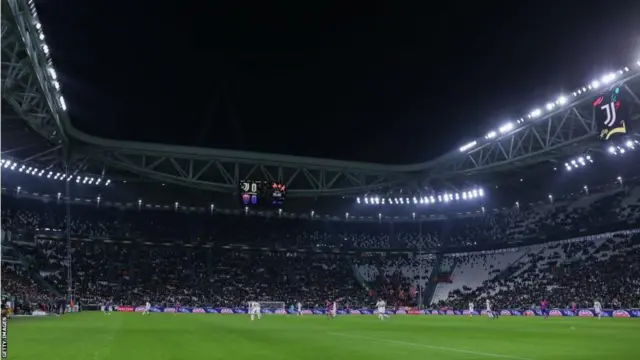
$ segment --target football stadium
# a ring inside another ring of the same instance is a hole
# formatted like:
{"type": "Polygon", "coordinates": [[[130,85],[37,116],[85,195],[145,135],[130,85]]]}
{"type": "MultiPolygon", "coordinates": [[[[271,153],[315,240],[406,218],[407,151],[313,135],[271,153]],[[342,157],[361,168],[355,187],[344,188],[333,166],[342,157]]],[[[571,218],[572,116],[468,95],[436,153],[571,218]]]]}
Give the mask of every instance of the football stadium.
{"type": "Polygon", "coordinates": [[[70,77],[55,52],[61,35],[49,37],[45,11],[53,11],[46,1],[2,0],[2,106],[1,211],[2,359],[345,359],[366,360],[405,358],[549,360],[635,359],[640,351],[640,80],[640,47],[635,58],[623,61],[585,83],[565,84],[567,88],[527,106],[528,110],[422,163],[388,164],[204,146],[98,136],[74,125],[81,105],[73,101],[84,85],[70,77]]]}

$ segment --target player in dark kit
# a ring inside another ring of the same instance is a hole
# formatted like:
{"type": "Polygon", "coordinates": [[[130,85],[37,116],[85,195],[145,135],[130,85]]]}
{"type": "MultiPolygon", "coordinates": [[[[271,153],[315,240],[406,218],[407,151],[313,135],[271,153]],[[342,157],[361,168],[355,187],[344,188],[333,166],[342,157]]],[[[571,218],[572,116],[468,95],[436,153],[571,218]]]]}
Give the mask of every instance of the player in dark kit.
{"type": "Polygon", "coordinates": [[[106,301],[104,305],[104,314],[107,315],[111,315],[112,308],[112,304],[111,301],[106,301]]]}
{"type": "Polygon", "coordinates": [[[498,319],[500,314],[500,310],[497,307],[495,303],[496,302],[491,301],[492,319],[494,320],[498,319]]]}
{"type": "Polygon", "coordinates": [[[331,307],[331,301],[327,300],[326,301],[326,310],[327,318],[330,319],[332,318],[331,313],[332,308],[331,307]]]}
{"type": "Polygon", "coordinates": [[[176,303],[175,306],[175,311],[174,315],[179,313],[180,309],[180,303],[176,303]]]}
{"type": "Polygon", "coordinates": [[[544,317],[545,321],[547,319],[549,315],[548,308],[548,302],[545,298],[544,300],[542,300],[540,305],[541,309],[541,312],[544,317]]]}

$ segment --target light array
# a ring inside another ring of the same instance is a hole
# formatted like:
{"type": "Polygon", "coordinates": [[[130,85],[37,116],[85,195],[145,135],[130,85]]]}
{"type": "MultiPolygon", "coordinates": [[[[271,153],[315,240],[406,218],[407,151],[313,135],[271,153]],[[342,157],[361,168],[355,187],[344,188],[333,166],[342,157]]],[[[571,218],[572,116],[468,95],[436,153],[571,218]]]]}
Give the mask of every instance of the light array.
{"type": "Polygon", "coordinates": [[[61,93],[60,86],[55,69],[54,70],[49,48],[45,41],[45,36],[43,30],[43,28],[38,16],[34,0],[29,0],[28,3],[30,10],[34,20],[34,24],[38,37],[37,41],[41,48],[45,56],[47,62],[46,75],[50,83],[54,88],[56,90],[51,90],[55,93],[54,100],[64,112],[68,109],[64,98],[61,93]]]}
{"type": "Polygon", "coordinates": [[[477,145],[477,141],[472,141],[460,147],[460,152],[464,152],[476,146],[477,145]]]}
{"type": "MultiPolygon", "coordinates": [[[[557,96],[554,100],[547,102],[544,106],[536,107],[523,117],[515,121],[508,121],[499,126],[498,128],[490,131],[484,137],[485,143],[498,137],[509,133],[517,128],[519,124],[523,124],[526,121],[533,121],[542,117],[545,113],[549,113],[558,110],[564,106],[568,106],[578,98],[593,91],[597,91],[604,85],[612,83],[621,76],[631,71],[640,71],[640,60],[635,63],[635,67],[633,70],[629,67],[625,67],[615,72],[611,72],[604,75],[588,84],[577,89],[571,94],[557,96]]],[[[459,151],[464,153],[474,148],[483,142],[480,140],[474,140],[460,147],[459,151]]]]}
{"type": "MultiPolygon", "coordinates": [[[[39,19],[35,5],[34,0],[27,1],[34,20],[34,25],[38,34],[39,43],[45,55],[48,65],[46,73],[49,77],[49,81],[55,89],[55,98],[63,112],[67,109],[65,100],[61,93],[60,86],[53,64],[48,46],[45,41],[45,37],[42,25],[39,19]]],[[[631,71],[628,66],[615,72],[611,72],[572,92],[573,99],[581,96],[592,90],[598,90],[601,86],[613,82],[620,76],[631,71]]],[[[447,202],[462,198],[463,200],[472,199],[477,196],[483,197],[482,189],[468,192],[438,195],[436,199],[432,196],[416,198],[412,198],[414,204],[433,204],[437,198],[439,202],[447,202]]],[[[559,95],[556,99],[549,102],[544,106],[544,110],[536,107],[526,116],[527,120],[534,120],[542,116],[544,111],[551,112],[569,103],[570,97],[565,95],[559,95]]],[[[508,121],[495,130],[491,130],[485,135],[485,139],[490,141],[500,135],[509,133],[516,128],[516,124],[520,124],[525,122],[525,116],[514,122],[508,121]]],[[[611,154],[623,154],[627,151],[640,147],[640,143],[636,140],[626,142],[625,146],[612,146],[608,149],[611,154]]],[[[585,165],[589,162],[594,162],[588,155],[585,159],[581,157],[564,164],[567,170],[585,165]]],[[[88,183],[98,185],[102,182],[102,178],[76,176],[76,182],[88,183]]],[[[26,166],[22,165],[19,170],[32,175],[43,176],[46,171],[31,167],[25,170],[26,166]]],[[[46,174],[47,178],[52,177],[57,180],[72,180],[72,176],[59,173],[54,174],[50,171],[46,174]]],[[[466,152],[477,146],[479,142],[474,140],[460,147],[459,152],[466,152]]],[[[410,198],[387,198],[389,203],[401,204],[410,202],[410,198]]],[[[640,59],[634,64],[640,69],[640,59]]],[[[10,169],[14,170],[17,165],[12,164],[10,169]]],[[[364,198],[365,203],[374,198],[364,198]]],[[[3,159],[4,168],[9,168],[3,159]]],[[[105,185],[109,184],[111,180],[106,180],[105,185]]],[[[386,198],[382,198],[383,205],[386,198]]],[[[357,202],[360,203],[360,197],[357,202]]]]}
{"type": "Polygon", "coordinates": [[[624,155],[626,152],[635,150],[639,148],[640,148],[640,141],[636,140],[627,140],[624,144],[620,145],[613,145],[609,146],[608,151],[609,154],[616,155],[624,155]]]}
{"type": "Polygon", "coordinates": [[[358,197],[355,201],[359,204],[374,205],[412,205],[410,204],[419,205],[417,204],[426,205],[441,203],[447,203],[471,200],[484,197],[484,190],[480,188],[476,188],[468,191],[452,193],[443,193],[438,195],[405,197],[366,196],[362,198],[358,197]]]}
{"type": "MultiPolygon", "coordinates": [[[[478,197],[484,197],[483,189],[475,189],[470,191],[459,193],[446,193],[434,196],[388,198],[380,197],[363,197],[365,204],[406,204],[433,204],[437,202],[446,203],[454,201],[474,199],[478,197]]],[[[66,102],[60,91],[60,84],[50,55],[49,48],[46,43],[42,25],[39,20],[34,0],[29,0],[28,4],[34,19],[34,25],[38,34],[39,43],[45,55],[48,65],[46,73],[55,90],[55,99],[62,110],[67,111],[66,102]]],[[[549,102],[544,106],[544,110],[540,108],[534,108],[530,113],[514,122],[509,121],[500,126],[497,130],[492,130],[487,133],[484,138],[489,141],[501,135],[509,133],[516,128],[517,124],[521,124],[528,120],[534,120],[542,116],[544,111],[551,112],[570,103],[570,97],[566,95],[560,95],[554,100],[549,102]]],[[[572,92],[573,99],[579,97],[614,81],[620,76],[631,71],[629,66],[615,72],[611,72],[572,92]]],[[[58,180],[72,181],[74,176],[57,173],[20,164],[18,171],[40,177],[44,176],[58,180]]],[[[640,141],[628,141],[622,146],[610,146],[608,152],[613,155],[622,154],[640,147],[640,141]]],[[[572,160],[564,165],[569,172],[573,169],[585,166],[593,161],[589,155],[572,160]]],[[[76,183],[99,185],[104,179],[100,177],[84,176],[75,175],[76,183]]],[[[466,152],[477,146],[481,142],[474,140],[460,147],[459,152],[466,152]]],[[[18,164],[9,160],[2,159],[2,165],[4,169],[16,170],[18,164]]],[[[640,60],[635,63],[636,68],[640,68],[640,60]]],[[[103,185],[109,185],[111,180],[107,179],[103,185]]],[[[361,199],[357,197],[357,202],[361,204],[361,199]]]]}
{"type": "Polygon", "coordinates": [[[49,179],[61,181],[70,181],[74,180],[78,183],[98,186],[102,184],[107,186],[111,183],[111,179],[104,179],[101,177],[97,177],[89,175],[83,175],[73,174],[69,175],[62,173],[39,168],[36,166],[30,166],[6,159],[0,159],[1,167],[4,169],[15,171],[39,177],[45,177],[49,179]]]}
{"type": "Polygon", "coordinates": [[[564,164],[567,171],[572,171],[573,169],[577,169],[583,167],[584,167],[594,162],[590,155],[583,155],[585,156],[580,156],[574,159],[570,160],[564,164]]]}

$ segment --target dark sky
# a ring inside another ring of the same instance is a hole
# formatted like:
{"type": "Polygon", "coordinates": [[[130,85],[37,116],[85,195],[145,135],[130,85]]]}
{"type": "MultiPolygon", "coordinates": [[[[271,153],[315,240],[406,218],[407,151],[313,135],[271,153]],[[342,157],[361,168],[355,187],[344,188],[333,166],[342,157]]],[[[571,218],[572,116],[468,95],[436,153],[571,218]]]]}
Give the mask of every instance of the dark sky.
{"type": "Polygon", "coordinates": [[[404,2],[400,1],[338,2],[320,7],[309,6],[314,2],[266,2],[243,2],[233,9],[230,2],[180,0],[176,2],[78,0],[40,1],[38,7],[72,119],[76,127],[91,134],[114,138],[386,163],[405,163],[429,160],[483,134],[504,119],[515,118],[565,91],[569,92],[609,70],[619,69],[640,54],[640,9],[637,1],[588,2],[584,1],[507,1],[404,2]],[[414,6],[389,6],[393,3],[422,4],[414,6]]]}

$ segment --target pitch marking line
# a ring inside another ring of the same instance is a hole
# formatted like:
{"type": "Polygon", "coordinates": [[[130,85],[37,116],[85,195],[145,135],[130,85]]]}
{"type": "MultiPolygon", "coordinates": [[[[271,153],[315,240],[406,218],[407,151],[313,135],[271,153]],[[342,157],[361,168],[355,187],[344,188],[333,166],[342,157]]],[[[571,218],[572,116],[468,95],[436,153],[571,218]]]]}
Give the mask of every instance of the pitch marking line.
{"type": "Polygon", "coordinates": [[[335,336],[347,337],[364,340],[368,340],[410,346],[427,348],[437,350],[470,354],[496,358],[508,359],[517,360],[533,360],[527,358],[517,357],[506,355],[482,352],[467,350],[450,348],[416,343],[392,340],[377,338],[355,335],[340,333],[329,332],[328,334],[335,336]]]}

